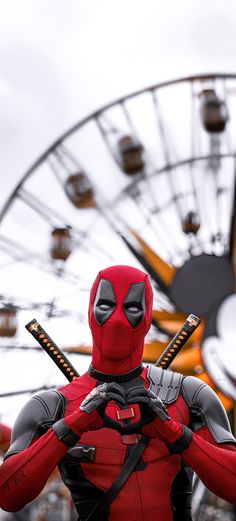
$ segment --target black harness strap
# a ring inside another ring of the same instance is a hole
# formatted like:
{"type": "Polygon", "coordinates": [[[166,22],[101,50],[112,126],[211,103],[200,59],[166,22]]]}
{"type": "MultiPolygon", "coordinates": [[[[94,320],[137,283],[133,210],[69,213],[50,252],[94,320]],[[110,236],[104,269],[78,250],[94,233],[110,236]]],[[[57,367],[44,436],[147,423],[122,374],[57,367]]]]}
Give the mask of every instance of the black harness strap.
{"type": "Polygon", "coordinates": [[[121,471],[111,486],[104,495],[101,499],[91,511],[85,521],[95,521],[99,518],[96,517],[97,512],[101,510],[107,513],[110,505],[114,500],[129,477],[135,468],[140,459],[143,452],[144,451],[149,439],[148,437],[142,436],[138,442],[135,446],[124,464],[121,471]]]}

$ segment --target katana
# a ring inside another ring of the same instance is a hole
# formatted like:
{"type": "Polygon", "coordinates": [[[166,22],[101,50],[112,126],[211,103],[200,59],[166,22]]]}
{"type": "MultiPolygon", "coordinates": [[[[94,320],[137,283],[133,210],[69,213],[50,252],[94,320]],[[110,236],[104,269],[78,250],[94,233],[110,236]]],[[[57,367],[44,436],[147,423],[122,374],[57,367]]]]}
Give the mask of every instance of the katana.
{"type": "MultiPolygon", "coordinates": [[[[67,357],[42,327],[35,318],[25,325],[26,328],[33,336],[62,372],[67,379],[71,382],[72,381],[80,376],[67,357]]],[[[190,314],[182,327],[173,338],[164,351],[158,360],[155,365],[164,369],[168,368],[176,356],[198,326],[201,321],[197,316],[190,314]]]]}
{"type": "Polygon", "coordinates": [[[67,357],[52,339],[41,326],[35,318],[25,325],[26,328],[33,336],[54,362],[59,368],[67,379],[71,382],[72,381],[80,376],[67,357]]]}
{"type": "Polygon", "coordinates": [[[187,318],[182,328],[178,331],[159,358],[155,365],[164,369],[168,368],[176,356],[187,341],[202,321],[196,316],[191,313],[187,318]]]}

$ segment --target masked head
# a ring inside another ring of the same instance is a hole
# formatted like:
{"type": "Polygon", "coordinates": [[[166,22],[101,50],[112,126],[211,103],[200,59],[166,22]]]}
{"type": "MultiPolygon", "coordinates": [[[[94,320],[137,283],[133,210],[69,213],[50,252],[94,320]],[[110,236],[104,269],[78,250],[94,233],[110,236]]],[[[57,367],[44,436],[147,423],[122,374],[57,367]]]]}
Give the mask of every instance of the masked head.
{"type": "Polygon", "coordinates": [[[149,278],[147,274],[133,267],[121,265],[122,266],[113,266],[103,270],[99,273],[92,287],[91,291],[89,309],[89,324],[91,329],[93,340],[92,367],[95,369],[102,372],[116,375],[125,373],[134,369],[141,363],[144,344],[144,339],[150,327],[152,318],[152,308],[153,294],[149,278]]]}

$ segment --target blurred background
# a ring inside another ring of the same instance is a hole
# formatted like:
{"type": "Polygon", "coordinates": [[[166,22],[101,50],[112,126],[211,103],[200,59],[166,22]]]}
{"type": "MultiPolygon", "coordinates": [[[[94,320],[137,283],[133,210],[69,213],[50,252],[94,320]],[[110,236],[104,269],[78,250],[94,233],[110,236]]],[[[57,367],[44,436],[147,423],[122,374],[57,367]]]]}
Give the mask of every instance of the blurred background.
{"type": "MultiPolygon", "coordinates": [[[[60,347],[65,351],[79,373],[86,371],[90,364],[91,338],[87,323],[89,290],[98,270],[113,264],[131,264],[150,273],[155,293],[153,323],[145,344],[144,362],[155,362],[191,312],[202,319],[201,325],[172,364],[174,370],[201,378],[215,390],[225,406],[234,432],[236,427],[235,314],[236,310],[235,281],[236,271],[235,226],[236,82],[235,53],[236,6],[233,1],[207,0],[203,3],[186,0],[159,2],[152,0],[109,1],[81,0],[0,0],[0,78],[1,100],[0,136],[1,155],[0,226],[0,448],[3,455],[8,446],[12,426],[19,410],[34,392],[66,384],[66,379],[24,327],[35,317],[60,347]]],[[[21,512],[11,515],[0,511],[0,519],[47,520],[72,520],[75,513],[56,473],[38,500],[21,512]]],[[[195,478],[193,502],[194,520],[236,520],[234,508],[212,495],[195,478]]]]}

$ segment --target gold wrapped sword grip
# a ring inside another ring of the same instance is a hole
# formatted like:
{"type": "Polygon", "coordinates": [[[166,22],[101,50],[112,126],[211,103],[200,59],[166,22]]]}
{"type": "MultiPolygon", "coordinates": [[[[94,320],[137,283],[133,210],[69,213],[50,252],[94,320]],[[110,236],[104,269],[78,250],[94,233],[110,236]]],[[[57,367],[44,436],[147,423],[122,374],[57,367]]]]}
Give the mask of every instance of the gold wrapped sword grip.
{"type": "Polygon", "coordinates": [[[69,360],[66,356],[41,326],[36,319],[32,319],[29,323],[25,325],[26,328],[38,342],[41,346],[47,353],[50,357],[63,373],[70,382],[74,379],[79,377],[79,375],[69,360]]]}
{"type": "Polygon", "coordinates": [[[175,357],[186,342],[201,322],[201,321],[196,315],[190,314],[187,318],[183,326],[177,333],[173,338],[166,348],[158,360],[155,365],[164,369],[167,369],[170,365],[175,357]]]}

